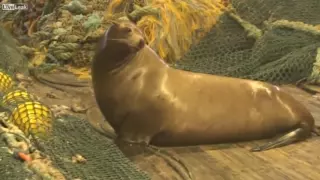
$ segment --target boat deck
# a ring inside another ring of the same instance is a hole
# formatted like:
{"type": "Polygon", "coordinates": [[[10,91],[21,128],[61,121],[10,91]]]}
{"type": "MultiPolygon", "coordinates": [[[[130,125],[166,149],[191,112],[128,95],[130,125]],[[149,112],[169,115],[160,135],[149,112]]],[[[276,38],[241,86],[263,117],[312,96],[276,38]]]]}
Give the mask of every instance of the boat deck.
{"type": "MultiPolygon", "coordinates": [[[[166,148],[170,153],[182,160],[192,174],[194,180],[203,180],[207,179],[214,180],[269,180],[273,179],[282,180],[320,180],[320,137],[315,136],[305,141],[283,147],[262,152],[249,152],[249,148],[266,141],[245,142],[247,143],[214,145],[197,147],[177,148],[166,148]]],[[[182,179],[163,159],[156,155],[140,152],[133,152],[131,148],[122,148],[125,153],[142,169],[146,171],[151,175],[153,180],[176,179],[182,179]]],[[[298,89],[290,87],[286,87],[289,93],[306,105],[308,109],[312,112],[316,120],[316,124],[320,125],[320,97],[312,96],[298,89]]]]}
{"type": "MultiPolygon", "coordinates": [[[[232,144],[225,144],[195,147],[173,148],[165,149],[180,159],[187,167],[192,174],[194,180],[272,180],[320,180],[320,137],[312,137],[305,141],[283,147],[262,152],[250,152],[249,149],[259,143],[264,143],[264,141],[260,141],[232,144]]],[[[149,173],[153,180],[177,180],[182,179],[177,172],[164,159],[152,153],[148,153],[141,148],[137,148],[122,146],[123,152],[143,170],[149,173]]],[[[43,99],[49,104],[66,104],[71,103],[70,99],[80,98],[82,103],[90,106],[94,103],[94,99],[90,90],[87,95],[79,95],[74,91],[66,96],[49,88],[41,91],[43,99]],[[49,92],[54,92],[59,96],[64,97],[62,100],[56,99],[45,98],[49,92]]],[[[320,125],[320,97],[312,96],[297,88],[286,86],[285,89],[304,104],[312,113],[316,120],[316,124],[320,125]]],[[[106,122],[98,111],[93,113],[92,122],[94,126],[99,124],[104,125],[100,122],[106,122]]],[[[45,86],[39,85],[34,87],[32,91],[40,93],[38,89],[45,86]]]]}

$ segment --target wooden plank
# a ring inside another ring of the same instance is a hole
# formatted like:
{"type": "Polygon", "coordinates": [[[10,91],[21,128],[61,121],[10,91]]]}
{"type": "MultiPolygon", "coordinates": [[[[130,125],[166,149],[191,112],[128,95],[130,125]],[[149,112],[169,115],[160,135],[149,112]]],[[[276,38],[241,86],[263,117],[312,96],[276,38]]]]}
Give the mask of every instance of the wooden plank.
{"type": "MultiPolygon", "coordinates": [[[[205,146],[195,147],[173,148],[166,148],[167,151],[174,154],[181,159],[192,173],[195,180],[213,179],[214,180],[268,180],[272,179],[283,180],[320,180],[320,156],[319,152],[320,146],[320,138],[314,137],[305,141],[280,148],[262,152],[250,152],[249,148],[267,141],[268,140],[230,144],[225,144],[205,146]]],[[[144,170],[151,174],[153,179],[159,180],[166,179],[181,179],[161,158],[153,155],[145,156],[140,155],[130,159],[135,162],[144,170]]],[[[320,125],[320,100],[294,87],[286,86],[285,89],[305,105],[312,113],[316,120],[316,124],[320,125]]]]}
{"type": "MultiPolygon", "coordinates": [[[[315,137],[302,142],[279,148],[263,152],[249,153],[249,148],[266,141],[257,141],[233,144],[224,144],[196,147],[174,148],[167,148],[166,150],[178,157],[184,162],[193,175],[195,180],[270,180],[274,179],[279,180],[320,180],[320,156],[319,152],[320,146],[320,137],[315,137]]],[[[142,169],[149,173],[153,180],[179,180],[181,178],[164,159],[140,148],[123,146],[122,149],[124,153],[142,169]]],[[[89,106],[95,101],[87,89],[89,95],[82,95],[73,91],[61,92],[55,90],[36,83],[29,87],[29,92],[34,92],[41,97],[46,104],[61,104],[71,106],[73,102],[69,99],[81,98],[83,103],[89,106]],[[58,98],[46,98],[53,91],[58,98]]],[[[284,88],[298,100],[302,102],[312,113],[316,120],[316,124],[320,125],[320,96],[314,97],[294,87],[287,86],[284,88]]],[[[102,124],[103,118],[95,117],[93,124],[102,124]]]]}

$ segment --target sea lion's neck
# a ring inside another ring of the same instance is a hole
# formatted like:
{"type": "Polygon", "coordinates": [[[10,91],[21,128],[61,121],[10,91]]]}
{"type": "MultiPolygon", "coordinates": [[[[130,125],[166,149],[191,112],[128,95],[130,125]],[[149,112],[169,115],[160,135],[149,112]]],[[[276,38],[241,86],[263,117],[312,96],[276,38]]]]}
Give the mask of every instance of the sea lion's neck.
{"type": "Polygon", "coordinates": [[[167,66],[169,65],[154,51],[151,47],[147,46],[146,47],[145,46],[146,50],[150,52],[153,56],[157,56],[159,58],[157,58],[159,61],[160,62],[163,64],[165,64],[167,66]]]}
{"type": "Polygon", "coordinates": [[[118,71],[128,63],[129,63],[131,58],[135,56],[136,53],[132,53],[129,49],[122,48],[116,45],[114,45],[110,43],[110,45],[107,45],[103,51],[99,54],[97,56],[94,63],[93,64],[93,68],[98,69],[99,69],[104,72],[108,73],[110,72],[114,72],[118,71]]]}
{"type": "Polygon", "coordinates": [[[129,63],[133,65],[133,64],[137,64],[137,66],[133,66],[135,68],[141,66],[142,64],[146,66],[156,66],[159,68],[158,69],[162,67],[169,67],[157,54],[153,49],[146,45],[141,49],[137,52],[127,51],[116,46],[110,46],[104,49],[103,53],[101,53],[95,58],[95,62],[93,62],[93,72],[97,72],[100,76],[105,78],[105,76],[101,76],[101,73],[105,74],[114,75],[120,73],[124,68],[128,68],[132,67],[132,66],[128,66],[129,63]]]}
{"type": "Polygon", "coordinates": [[[146,63],[150,65],[154,65],[160,68],[161,66],[168,67],[168,65],[153,49],[147,45],[145,47],[139,51],[138,52],[136,55],[137,59],[141,61],[143,60],[144,62],[142,63],[146,63]],[[138,58],[140,56],[143,58],[138,58]]]}

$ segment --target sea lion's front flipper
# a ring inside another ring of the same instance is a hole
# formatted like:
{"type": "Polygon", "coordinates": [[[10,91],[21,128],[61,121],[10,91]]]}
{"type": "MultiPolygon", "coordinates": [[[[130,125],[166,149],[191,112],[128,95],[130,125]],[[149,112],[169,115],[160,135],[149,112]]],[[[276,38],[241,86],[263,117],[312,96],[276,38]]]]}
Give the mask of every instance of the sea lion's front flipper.
{"type": "Polygon", "coordinates": [[[268,150],[274,148],[281,147],[295,142],[306,138],[306,136],[310,133],[309,130],[302,127],[300,127],[282,136],[275,140],[257,147],[252,148],[251,151],[254,152],[268,150]]]}

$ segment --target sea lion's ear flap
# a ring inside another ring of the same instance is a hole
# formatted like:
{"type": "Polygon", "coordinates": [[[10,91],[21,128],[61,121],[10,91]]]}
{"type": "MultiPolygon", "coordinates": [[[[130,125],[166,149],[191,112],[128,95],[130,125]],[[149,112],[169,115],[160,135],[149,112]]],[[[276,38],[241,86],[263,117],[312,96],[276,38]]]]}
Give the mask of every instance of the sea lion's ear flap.
{"type": "Polygon", "coordinates": [[[136,22],[138,21],[129,14],[126,14],[127,19],[132,23],[134,24],[138,23],[136,22]]]}
{"type": "Polygon", "coordinates": [[[119,23],[115,21],[111,21],[111,24],[116,26],[120,26],[120,24],[119,23]]]}

